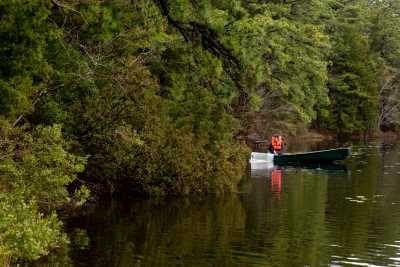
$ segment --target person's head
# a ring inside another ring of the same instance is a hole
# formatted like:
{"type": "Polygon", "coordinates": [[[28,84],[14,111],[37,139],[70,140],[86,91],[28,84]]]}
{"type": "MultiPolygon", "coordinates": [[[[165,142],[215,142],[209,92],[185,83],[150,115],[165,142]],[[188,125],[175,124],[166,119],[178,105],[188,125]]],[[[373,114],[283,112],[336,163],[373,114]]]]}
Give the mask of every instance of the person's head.
{"type": "Polygon", "coordinates": [[[274,134],[272,138],[274,139],[281,140],[282,140],[282,136],[278,134],[274,134]]]}

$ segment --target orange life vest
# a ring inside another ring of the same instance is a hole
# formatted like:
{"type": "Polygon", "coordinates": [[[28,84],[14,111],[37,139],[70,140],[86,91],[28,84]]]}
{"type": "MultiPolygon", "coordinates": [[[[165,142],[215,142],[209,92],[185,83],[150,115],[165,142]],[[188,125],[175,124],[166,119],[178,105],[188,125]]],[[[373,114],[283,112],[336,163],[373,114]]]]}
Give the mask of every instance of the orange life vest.
{"type": "Polygon", "coordinates": [[[272,142],[271,142],[273,147],[275,151],[280,151],[282,147],[282,141],[281,136],[277,136],[279,137],[272,137],[272,142]]]}

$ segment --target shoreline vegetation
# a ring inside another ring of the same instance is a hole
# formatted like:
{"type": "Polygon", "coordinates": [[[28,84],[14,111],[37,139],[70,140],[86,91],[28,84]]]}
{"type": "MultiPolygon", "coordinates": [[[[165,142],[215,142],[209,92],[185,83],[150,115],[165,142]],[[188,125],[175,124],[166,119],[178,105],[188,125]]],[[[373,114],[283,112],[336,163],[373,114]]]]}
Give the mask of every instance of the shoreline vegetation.
{"type": "Polygon", "coordinates": [[[56,211],[64,207],[80,207],[103,191],[107,196],[160,197],[171,195],[220,194],[234,191],[244,174],[250,149],[243,140],[254,134],[264,140],[278,132],[288,136],[327,137],[375,136],[380,133],[399,136],[400,123],[400,0],[369,1],[363,0],[251,1],[233,0],[209,1],[140,0],[136,1],[16,0],[0,2],[0,206],[0,265],[29,264],[45,256],[51,257],[51,250],[68,246],[69,239],[64,232],[56,211]]]}

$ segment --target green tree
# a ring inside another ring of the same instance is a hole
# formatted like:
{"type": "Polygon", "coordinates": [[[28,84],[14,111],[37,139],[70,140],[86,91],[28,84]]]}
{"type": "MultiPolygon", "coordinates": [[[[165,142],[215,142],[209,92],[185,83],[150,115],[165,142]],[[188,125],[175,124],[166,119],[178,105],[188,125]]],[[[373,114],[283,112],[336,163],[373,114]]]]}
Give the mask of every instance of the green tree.
{"type": "Polygon", "coordinates": [[[0,259],[5,265],[16,262],[25,261],[29,262],[47,254],[53,249],[67,244],[67,239],[62,230],[62,226],[53,209],[72,202],[82,201],[82,197],[87,197],[87,190],[83,187],[79,192],[79,200],[69,194],[66,187],[78,178],[76,174],[83,171],[86,159],[69,153],[65,150],[66,143],[62,136],[60,126],[48,127],[38,127],[30,134],[23,128],[12,129],[7,123],[2,123],[0,130],[0,182],[1,186],[0,197],[0,259]]]}
{"type": "Polygon", "coordinates": [[[56,41],[59,32],[55,26],[47,20],[51,12],[51,1],[34,0],[29,2],[16,0],[17,1],[0,1],[0,10],[3,15],[0,21],[0,56],[1,60],[0,65],[0,113],[11,120],[15,120],[19,115],[32,110],[32,100],[36,97],[46,88],[46,84],[50,78],[53,70],[47,59],[47,47],[49,43],[56,41]]]}
{"type": "Polygon", "coordinates": [[[22,194],[18,193],[0,193],[0,262],[4,266],[9,266],[15,263],[31,262],[38,259],[43,256],[47,255],[54,249],[68,244],[68,240],[62,228],[62,224],[58,219],[54,212],[47,216],[45,216],[39,211],[39,207],[35,201],[27,202],[22,194]]]}
{"type": "Polygon", "coordinates": [[[370,45],[369,27],[370,25],[368,21],[370,10],[364,1],[353,1],[350,3],[345,4],[338,2],[332,7],[334,11],[334,17],[329,23],[328,29],[333,46],[330,58],[332,63],[329,69],[329,78],[328,85],[331,104],[327,110],[321,110],[319,119],[323,127],[336,131],[340,134],[353,134],[370,133],[376,131],[376,125],[378,102],[378,84],[377,69],[379,60],[370,45]]]}

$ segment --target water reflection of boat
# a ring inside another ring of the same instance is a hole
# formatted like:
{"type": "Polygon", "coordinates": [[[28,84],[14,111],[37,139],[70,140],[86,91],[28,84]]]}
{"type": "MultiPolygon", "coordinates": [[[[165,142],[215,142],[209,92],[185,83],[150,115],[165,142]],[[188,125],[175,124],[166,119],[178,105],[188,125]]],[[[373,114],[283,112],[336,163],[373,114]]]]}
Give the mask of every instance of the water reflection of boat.
{"type": "Polygon", "coordinates": [[[292,168],[307,169],[312,170],[323,171],[335,173],[345,173],[349,174],[349,171],[345,165],[333,163],[298,163],[286,164],[283,166],[274,165],[272,162],[252,161],[251,164],[251,177],[262,177],[269,176],[269,173],[277,169],[286,168],[292,168]]]}
{"type": "Polygon", "coordinates": [[[258,170],[273,169],[274,167],[274,165],[272,161],[251,161],[251,169],[254,170],[258,170]]]}
{"type": "Polygon", "coordinates": [[[264,177],[267,175],[268,171],[274,168],[274,165],[272,161],[254,161],[254,160],[250,162],[251,164],[251,176],[254,177],[264,177]]]}
{"type": "Polygon", "coordinates": [[[301,168],[308,169],[322,170],[329,171],[340,171],[347,172],[348,170],[346,166],[341,164],[331,163],[287,163],[289,164],[285,164],[284,166],[301,168]]]}

